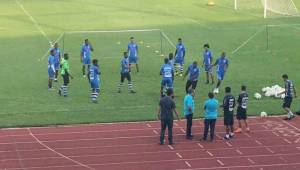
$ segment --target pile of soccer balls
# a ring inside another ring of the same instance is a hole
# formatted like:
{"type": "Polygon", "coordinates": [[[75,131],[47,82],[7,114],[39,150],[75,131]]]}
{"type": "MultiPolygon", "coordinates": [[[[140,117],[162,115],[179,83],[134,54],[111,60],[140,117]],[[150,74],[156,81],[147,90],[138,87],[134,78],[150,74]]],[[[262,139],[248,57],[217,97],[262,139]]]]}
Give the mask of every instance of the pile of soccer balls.
{"type": "MultiPolygon", "coordinates": [[[[275,86],[267,87],[262,88],[262,92],[264,93],[264,96],[269,97],[281,98],[282,100],[285,96],[285,94],[279,94],[285,91],[286,90],[278,85],[273,85],[275,86]]],[[[260,99],[262,98],[262,95],[258,93],[255,93],[254,95],[255,99],[259,100],[260,99]]]]}

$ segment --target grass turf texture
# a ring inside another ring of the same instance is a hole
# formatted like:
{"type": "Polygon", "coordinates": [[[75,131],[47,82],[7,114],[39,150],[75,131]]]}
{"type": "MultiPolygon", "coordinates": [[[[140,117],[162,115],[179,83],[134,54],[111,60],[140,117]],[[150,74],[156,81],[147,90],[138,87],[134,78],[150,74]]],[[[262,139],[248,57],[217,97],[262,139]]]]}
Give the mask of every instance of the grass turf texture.
{"type": "MultiPolygon", "coordinates": [[[[49,47],[49,43],[26,14],[14,0],[1,0],[0,5],[1,14],[0,19],[0,34],[2,42],[0,46],[0,55],[2,59],[0,70],[1,81],[0,86],[0,127],[29,126],[39,126],[43,125],[85,123],[127,121],[154,120],[159,96],[160,80],[159,69],[163,61],[163,57],[154,52],[160,49],[160,37],[158,32],[140,33],[102,33],[67,35],[65,39],[65,50],[70,53],[71,69],[75,79],[71,81],[68,98],[59,97],[55,91],[47,91],[47,59],[42,57],[49,47]],[[95,50],[94,57],[100,60],[102,85],[99,104],[93,104],[90,100],[90,88],[87,80],[82,78],[79,57],[80,46],[84,38],[89,38],[94,45],[95,50]],[[125,83],[122,95],[116,93],[119,80],[119,63],[130,36],[135,36],[137,42],[144,41],[140,46],[140,73],[132,75],[134,84],[137,94],[129,94],[125,83]]],[[[230,66],[217,98],[222,101],[224,86],[232,86],[233,94],[237,95],[242,84],[247,85],[250,96],[249,115],[256,115],[262,111],[269,113],[282,113],[281,108],[282,101],[264,97],[260,102],[252,98],[255,92],[260,92],[262,87],[277,84],[282,85],[281,75],[286,72],[294,82],[296,87],[300,87],[300,80],[297,70],[299,63],[298,43],[300,39],[300,26],[294,25],[268,28],[269,40],[269,49],[267,49],[265,24],[292,24],[299,23],[300,19],[293,17],[276,17],[269,19],[263,19],[262,9],[233,10],[233,1],[225,0],[216,0],[216,6],[212,7],[206,5],[206,0],[195,1],[191,0],[180,1],[176,0],[153,1],[147,0],[128,0],[120,2],[116,0],[42,0],[19,0],[24,7],[33,17],[51,40],[55,40],[62,32],[74,30],[108,30],[162,28],[174,43],[180,36],[187,48],[186,65],[195,60],[202,61],[202,45],[207,42],[211,45],[215,58],[223,51],[227,52],[230,62],[230,66]],[[258,31],[257,35],[234,54],[230,53],[258,31]]],[[[203,71],[197,88],[196,105],[196,118],[203,115],[202,107],[208,91],[212,90],[212,86],[204,84],[205,73],[203,71]]],[[[178,110],[182,112],[182,102],[184,94],[185,81],[180,78],[175,79],[175,88],[178,110]]],[[[164,41],[164,55],[173,50],[171,45],[164,41]]],[[[299,99],[295,99],[293,109],[299,109],[299,99]]],[[[295,2],[299,9],[300,3],[295,2]]],[[[59,83],[55,83],[56,90],[59,83]]]]}

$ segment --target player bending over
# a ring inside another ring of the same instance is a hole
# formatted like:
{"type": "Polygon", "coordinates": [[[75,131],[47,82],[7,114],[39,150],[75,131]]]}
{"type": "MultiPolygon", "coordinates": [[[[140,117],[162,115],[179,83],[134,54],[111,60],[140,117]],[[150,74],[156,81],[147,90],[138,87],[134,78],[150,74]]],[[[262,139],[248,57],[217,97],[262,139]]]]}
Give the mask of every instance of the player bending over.
{"type": "Polygon", "coordinates": [[[121,61],[121,70],[120,75],[121,73],[121,78],[120,82],[118,86],[118,93],[121,93],[121,90],[123,86],[125,78],[126,79],[128,80],[128,90],[132,93],[136,93],[133,88],[133,85],[131,80],[130,67],[129,63],[128,54],[127,52],[124,52],[124,56],[122,60],[121,61]]]}
{"type": "Polygon", "coordinates": [[[136,67],[136,71],[139,72],[138,61],[138,45],[135,43],[134,38],[135,37],[131,37],[130,39],[130,43],[128,45],[127,52],[129,56],[129,63],[131,67],[134,64],[136,67]]]}
{"type": "Polygon", "coordinates": [[[190,88],[194,90],[196,89],[197,84],[200,73],[200,70],[198,66],[197,61],[194,61],[193,64],[190,64],[185,74],[183,79],[185,79],[186,76],[189,75],[188,79],[186,83],[186,92],[187,94],[190,88]]]}
{"type": "Polygon", "coordinates": [[[234,126],[233,128],[234,122],[234,113],[235,102],[235,98],[231,93],[231,89],[230,87],[226,87],[225,90],[225,96],[223,101],[223,105],[220,107],[223,107],[224,115],[224,124],[226,128],[226,135],[224,137],[225,140],[230,140],[228,139],[233,138],[234,134],[234,126]]]}
{"type": "Polygon", "coordinates": [[[64,56],[63,61],[62,59],[60,64],[61,70],[61,75],[63,79],[63,86],[62,84],[58,92],[58,94],[61,96],[63,92],[63,96],[66,97],[68,96],[68,85],[70,81],[69,82],[69,78],[70,76],[73,80],[73,76],[70,74],[69,61],[68,62],[69,57],[67,53],[65,53],[64,56]]]}
{"type": "Polygon", "coordinates": [[[48,90],[53,90],[53,85],[52,87],[53,81],[55,78],[55,53],[53,49],[51,49],[50,52],[50,54],[48,58],[48,77],[49,75],[48,84],[48,90]]]}
{"type": "Polygon", "coordinates": [[[211,78],[211,83],[214,84],[214,78],[211,66],[212,66],[213,59],[213,55],[211,51],[210,52],[210,48],[209,44],[204,44],[203,49],[204,47],[203,58],[203,66],[205,70],[206,74],[206,84],[209,84],[209,78],[211,78]]]}
{"type": "Polygon", "coordinates": [[[162,97],[166,96],[164,94],[164,90],[166,90],[170,88],[173,88],[173,81],[174,73],[173,66],[169,64],[169,59],[167,58],[164,59],[164,64],[162,65],[160,70],[160,74],[162,77],[161,85],[161,89],[160,91],[161,97],[162,97]]]}
{"type": "Polygon", "coordinates": [[[291,110],[291,106],[293,99],[293,97],[297,98],[296,91],[296,90],[292,82],[288,79],[288,75],[286,74],[285,73],[282,77],[284,81],[285,85],[285,91],[282,92],[277,95],[285,94],[284,102],[282,108],[283,106],[283,108],[287,114],[287,117],[283,119],[287,120],[290,120],[294,118],[295,116],[291,110]]]}
{"type": "Polygon", "coordinates": [[[57,82],[57,79],[60,66],[61,58],[61,54],[58,43],[56,42],[54,45],[53,51],[54,49],[55,64],[55,68],[56,72],[55,73],[55,77],[54,81],[57,82]]]}
{"type": "Polygon", "coordinates": [[[249,132],[250,130],[249,126],[248,128],[247,117],[247,111],[248,99],[248,95],[246,91],[246,86],[242,85],[244,86],[241,86],[241,92],[237,100],[238,105],[237,110],[236,118],[238,121],[238,127],[235,131],[235,133],[241,133],[242,131],[242,126],[241,122],[243,119],[246,129],[246,131],[249,132]]]}
{"type": "Polygon", "coordinates": [[[84,43],[81,48],[81,52],[80,56],[81,56],[82,67],[82,71],[83,77],[86,77],[86,73],[85,71],[87,66],[87,70],[88,72],[91,64],[91,53],[93,50],[93,48],[91,44],[88,39],[85,39],[84,43]]]}
{"type": "Polygon", "coordinates": [[[218,81],[216,86],[213,92],[215,93],[219,93],[219,87],[224,78],[224,77],[229,65],[229,61],[226,57],[226,53],[224,52],[222,52],[220,57],[218,58],[213,66],[217,66],[217,77],[218,81]]]}
{"type": "Polygon", "coordinates": [[[176,45],[175,58],[175,75],[178,75],[183,76],[183,72],[184,68],[183,69],[184,61],[185,54],[186,50],[185,52],[185,47],[182,42],[182,39],[180,38],[178,38],[178,44],[176,45]]]}
{"type": "Polygon", "coordinates": [[[91,87],[91,98],[94,103],[97,103],[97,99],[99,95],[100,91],[100,75],[101,73],[98,65],[98,61],[97,59],[93,59],[92,61],[92,65],[89,69],[88,76],[91,87]]]}

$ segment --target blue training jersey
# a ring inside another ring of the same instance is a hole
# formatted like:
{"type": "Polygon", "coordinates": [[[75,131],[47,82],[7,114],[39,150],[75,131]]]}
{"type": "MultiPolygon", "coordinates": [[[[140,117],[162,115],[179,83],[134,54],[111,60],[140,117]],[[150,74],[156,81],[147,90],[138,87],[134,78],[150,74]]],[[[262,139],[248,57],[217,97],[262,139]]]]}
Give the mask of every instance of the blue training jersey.
{"type": "Polygon", "coordinates": [[[288,79],[285,83],[285,96],[288,97],[293,97],[294,92],[294,88],[293,83],[289,80],[288,79]]]}
{"type": "Polygon", "coordinates": [[[131,70],[128,69],[130,68],[129,65],[129,59],[127,58],[123,58],[121,61],[121,73],[127,73],[131,70]]]}
{"type": "Polygon", "coordinates": [[[182,43],[178,43],[176,46],[176,54],[175,58],[180,59],[184,59],[185,52],[185,48],[183,44],[182,43]]]}
{"type": "Polygon", "coordinates": [[[51,69],[55,70],[54,65],[55,67],[55,57],[51,55],[48,57],[48,69],[50,69],[51,67],[51,69]]]}
{"type": "Polygon", "coordinates": [[[134,43],[129,43],[128,46],[128,56],[131,57],[138,57],[137,52],[138,54],[138,45],[134,43]]]}
{"type": "Polygon", "coordinates": [[[91,47],[92,49],[91,45],[87,44],[89,45],[83,44],[81,50],[81,54],[83,57],[84,58],[90,58],[91,56],[91,47]]]}
{"type": "Polygon", "coordinates": [[[89,70],[89,77],[91,82],[98,82],[100,79],[99,74],[100,76],[100,70],[98,66],[92,65],[89,70]]]}
{"type": "Polygon", "coordinates": [[[61,53],[59,48],[55,48],[51,49],[54,50],[55,63],[57,63],[57,65],[60,61],[61,53]]]}
{"type": "Polygon", "coordinates": [[[172,78],[174,73],[173,66],[172,66],[169,64],[164,64],[161,66],[161,70],[160,71],[163,79],[168,78],[172,78]]]}
{"type": "Polygon", "coordinates": [[[189,78],[188,79],[192,81],[197,81],[199,77],[200,73],[200,69],[198,67],[194,67],[193,64],[190,64],[188,68],[189,78]]]}
{"type": "Polygon", "coordinates": [[[210,66],[212,63],[212,52],[209,50],[205,50],[203,53],[203,64],[206,66],[210,66]]]}
{"type": "Polygon", "coordinates": [[[217,71],[220,72],[225,72],[229,64],[229,63],[228,59],[224,57],[221,57],[216,60],[217,67],[217,71]]]}

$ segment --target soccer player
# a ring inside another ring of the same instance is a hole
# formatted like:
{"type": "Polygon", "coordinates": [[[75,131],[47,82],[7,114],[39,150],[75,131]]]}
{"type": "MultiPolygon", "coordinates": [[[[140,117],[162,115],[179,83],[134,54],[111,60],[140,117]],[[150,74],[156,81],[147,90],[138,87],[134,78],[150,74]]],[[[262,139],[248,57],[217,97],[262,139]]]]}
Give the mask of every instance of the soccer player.
{"type": "Polygon", "coordinates": [[[133,64],[135,64],[137,72],[139,72],[138,61],[138,45],[135,43],[134,38],[135,37],[131,37],[130,39],[130,43],[128,45],[127,52],[129,56],[129,62],[130,66],[133,64]]]}
{"type": "Polygon", "coordinates": [[[224,52],[222,52],[220,57],[218,58],[213,66],[217,66],[217,75],[218,81],[216,86],[213,92],[215,93],[219,93],[219,87],[224,78],[224,77],[229,65],[229,61],[226,57],[226,53],[224,52]]]}
{"type": "Polygon", "coordinates": [[[283,74],[282,77],[284,81],[285,85],[285,91],[282,92],[277,95],[285,94],[284,102],[282,108],[283,106],[283,108],[287,114],[287,117],[283,119],[285,120],[290,120],[294,118],[295,116],[291,110],[291,106],[293,98],[293,97],[297,97],[296,92],[296,90],[292,82],[288,79],[288,75],[287,74],[283,74]]]}
{"type": "Polygon", "coordinates": [[[82,66],[82,71],[83,77],[86,77],[85,69],[87,66],[87,70],[88,72],[91,64],[91,52],[94,50],[91,44],[88,39],[85,39],[84,43],[81,48],[81,56],[80,54],[81,58],[82,66]]]}
{"type": "MultiPolygon", "coordinates": [[[[174,57],[173,53],[169,53],[169,63],[173,68],[174,71],[174,57]]],[[[174,75],[172,78],[173,84],[174,82],[174,75]]]]}
{"type": "Polygon", "coordinates": [[[121,73],[121,78],[120,82],[118,86],[118,93],[121,93],[121,89],[123,86],[125,78],[128,80],[128,88],[131,94],[132,93],[136,93],[133,88],[133,85],[131,80],[130,67],[129,63],[128,54],[127,52],[124,52],[124,56],[122,60],[121,61],[121,70],[120,75],[121,73]]]}
{"type": "Polygon", "coordinates": [[[184,78],[188,75],[189,75],[188,79],[186,83],[186,93],[188,93],[188,91],[191,87],[194,91],[196,88],[197,84],[200,73],[200,70],[198,66],[197,61],[194,61],[193,64],[190,64],[184,76],[184,78]]]}
{"type": "Polygon", "coordinates": [[[195,110],[194,97],[194,91],[193,89],[189,89],[188,92],[184,98],[184,115],[186,119],[187,123],[186,130],[186,139],[190,140],[194,138],[193,137],[191,130],[192,126],[193,114],[195,110]]]}
{"type": "Polygon", "coordinates": [[[175,75],[178,75],[183,76],[183,72],[184,68],[183,70],[184,60],[185,54],[186,52],[185,47],[182,42],[182,39],[180,38],[178,38],[178,44],[176,45],[175,58],[175,75]],[[178,70],[179,68],[179,72],[178,70]]]}
{"type": "Polygon", "coordinates": [[[64,56],[63,61],[62,59],[60,64],[61,68],[61,73],[63,80],[63,84],[60,88],[58,92],[58,93],[61,97],[63,91],[63,96],[66,97],[68,96],[68,85],[70,81],[69,82],[69,78],[70,76],[73,80],[73,76],[70,74],[69,61],[68,62],[69,57],[67,53],[65,53],[64,56]]]}
{"type": "Polygon", "coordinates": [[[210,52],[210,48],[209,44],[204,44],[203,49],[204,47],[203,58],[203,64],[206,74],[206,84],[209,84],[209,78],[211,78],[211,81],[213,85],[214,83],[214,78],[211,66],[212,66],[213,59],[213,55],[211,51],[210,52]]]}
{"type": "Polygon", "coordinates": [[[160,94],[161,92],[161,97],[165,96],[164,95],[164,89],[173,88],[173,83],[174,71],[172,65],[169,64],[169,62],[168,58],[165,58],[164,60],[164,64],[162,65],[160,70],[160,74],[162,77],[161,85],[161,89],[160,94]]]}
{"type": "Polygon", "coordinates": [[[56,72],[55,73],[55,77],[54,81],[57,82],[57,79],[59,71],[61,58],[61,54],[58,43],[56,42],[54,45],[53,51],[54,49],[55,64],[55,68],[56,72]]]}
{"type": "Polygon", "coordinates": [[[53,49],[51,49],[50,52],[50,54],[48,58],[48,77],[49,75],[48,84],[48,90],[53,90],[52,84],[54,79],[55,79],[55,55],[54,57],[55,53],[53,49]]]}
{"type": "Polygon", "coordinates": [[[91,87],[91,98],[94,103],[97,103],[97,99],[99,95],[100,91],[100,75],[101,73],[98,65],[98,61],[97,59],[93,59],[92,61],[92,65],[89,69],[88,76],[91,87]]]}
{"type": "Polygon", "coordinates": [[[242,85],[244,86],[241,86],[241,93],[240,93],[238,98],[237,101],[238,104],[236,117],[238,121],[238,127],[235,131],[235,133],[241,133],[242,131],[242,127],[241,120],[243,120],[246,128],[246,131],[249,132],[250,130],[249,126],[248,128],[247,117],[247,111],[248,99],[248,95],[246,91],[246,86],[242,85]]]}
{"type": "Polygon", "coordinates": [[[220,107],[223,107],[224,115],[224,124],[226,128],[226,134],[224,138],[226,140],[230,140],[228,139],[233,138],[234,134],[234,126],[233,128],[234,120],[234,115],[233,113],[235,105],[235,98],[231,93],[231,89],[230,87],[226,87],[225,90],[225,95],[222,106],[220,107]]]}

